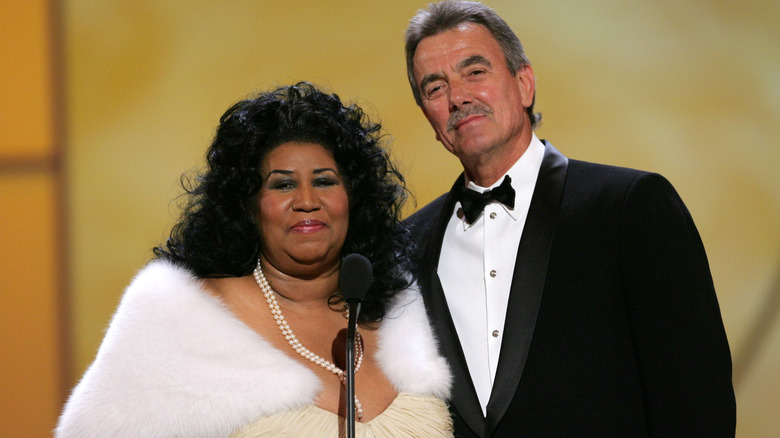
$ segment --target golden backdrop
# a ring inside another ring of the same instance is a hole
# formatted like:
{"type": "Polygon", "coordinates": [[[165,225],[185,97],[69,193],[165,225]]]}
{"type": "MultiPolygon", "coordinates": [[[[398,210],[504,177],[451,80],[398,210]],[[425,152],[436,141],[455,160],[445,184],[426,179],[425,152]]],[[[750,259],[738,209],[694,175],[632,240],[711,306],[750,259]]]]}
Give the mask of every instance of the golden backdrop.
{"type": "MultiPolygon", "coordinates": [[[[442,149],[413,100],[405,75],[402,34],[410,17],[427,1],[277,1],[69,0],[61,4],[64,71],[67,194],[71,369],[71,387],[91,361],[124,287],[151,255],[150,248],[164,240],[178,213],[179,175],[200,166],[220,115],[233,103],[254,91],[302,80],[311,81],[363,106],[376,119],[381,120],[419,207],[449,188],[459,171],[459,163],[442,149]]],[[[520,36],[537,74],[537,108],[545,117],[537,133],[571,158],[658,171],[673,183],[689,207],[707,249],[734,360],[738,410],[738,436],[767,437],[780,435],[777,407],[780,391],[780,241],[780,152],[780,2],[748,0],[739,4],[726,0],[657,1],[601,0],[527,2],[487,0],[520,36]]]]}

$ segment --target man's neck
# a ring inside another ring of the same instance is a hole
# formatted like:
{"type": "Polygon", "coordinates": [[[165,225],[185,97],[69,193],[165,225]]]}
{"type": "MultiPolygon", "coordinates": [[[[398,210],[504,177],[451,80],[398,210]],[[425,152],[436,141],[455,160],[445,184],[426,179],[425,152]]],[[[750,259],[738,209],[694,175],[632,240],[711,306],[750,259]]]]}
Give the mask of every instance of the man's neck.
{"type": "Polygon", "coordinates": [[[504,149],[504,153],[498,154],[484,154],[468,160],[464,159],[459,160],[463,166],[467,181],[470,181],[481,187],[490,187],[506,174],[509,170],[522,156],[528,148],[532,139],[532,132],[527,137],[518,142],[518,146],[504,149]]]}

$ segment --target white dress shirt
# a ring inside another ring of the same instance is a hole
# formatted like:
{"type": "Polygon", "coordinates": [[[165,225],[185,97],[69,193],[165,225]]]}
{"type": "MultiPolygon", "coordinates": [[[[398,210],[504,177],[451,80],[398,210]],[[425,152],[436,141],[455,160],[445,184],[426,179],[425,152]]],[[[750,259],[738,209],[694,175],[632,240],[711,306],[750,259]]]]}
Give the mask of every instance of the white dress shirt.
{"type": "MultiPolygon", "coordinates": [[[[491,201],[473,224],[468,224],[463,216],[459,201],[455,206],[445,231],[437,272],[440,277],[446,299],[484,415],[490,396],[498,363],[510,289],[518,248],[544,152],[545,147],[534,134],[527,150],[506,174],[510,176],[515,193],[515,207],[510,208],[496,201],[491,201]]],[[[466,186],[481,193],[501,184],[503,176],[490,187],[481,187],[468,180],[466,186]]]]}

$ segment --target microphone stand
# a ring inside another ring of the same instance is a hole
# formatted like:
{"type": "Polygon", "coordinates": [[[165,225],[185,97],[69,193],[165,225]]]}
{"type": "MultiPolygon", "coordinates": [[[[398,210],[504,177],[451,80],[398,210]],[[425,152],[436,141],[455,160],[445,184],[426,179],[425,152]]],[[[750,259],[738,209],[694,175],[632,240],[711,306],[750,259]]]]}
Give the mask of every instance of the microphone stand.
{"type": "Polygon", "coordinates": [[[354,438],[355,433],[355,344],[358,318],[362,301],[370,287],[372,279],[372,264],[366,257],[353,252],[342,259],[339,284],[342,295],[346,301],[349,312],[346,345],[346,360],[345,369],[347,438],[354,438]]]}
{"type": "Polygon", "coordinates": [[[349,315],[346,344],[346,410],[347,432],[347,438],[355,438],[355,375],[355,345],[357,322],[357,318],[360,311],[361,301],[357,299],[348,299],[349,315]]]}

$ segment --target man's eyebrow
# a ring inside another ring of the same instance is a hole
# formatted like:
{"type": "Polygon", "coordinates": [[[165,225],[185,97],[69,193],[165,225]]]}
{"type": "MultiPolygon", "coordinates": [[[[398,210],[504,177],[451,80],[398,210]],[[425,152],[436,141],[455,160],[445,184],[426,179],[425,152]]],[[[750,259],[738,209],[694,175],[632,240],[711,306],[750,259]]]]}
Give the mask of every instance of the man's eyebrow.
{"type": "Polygon", "coordinates": [[[488,59],[481,55],[475,54],[463,59],[463,60],[459,61],[457,65],[457,69],[462,69],[469,66],[476,64],[483,64],[488,67],[492,67],[492,65],[488,59]]]}
{"type": "Polygon", "coordinates": [[[420,90],[424,90],[427,85],[432,82],[434,82],[440,80],[445,80],[445,76],[441,73],[430,73],[432,74],[425,75],[421,81],[420,86],[419,85],[420,90]]]}

